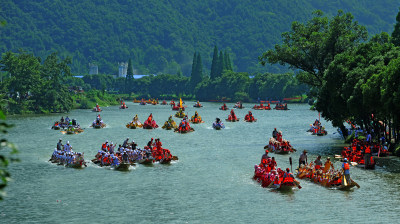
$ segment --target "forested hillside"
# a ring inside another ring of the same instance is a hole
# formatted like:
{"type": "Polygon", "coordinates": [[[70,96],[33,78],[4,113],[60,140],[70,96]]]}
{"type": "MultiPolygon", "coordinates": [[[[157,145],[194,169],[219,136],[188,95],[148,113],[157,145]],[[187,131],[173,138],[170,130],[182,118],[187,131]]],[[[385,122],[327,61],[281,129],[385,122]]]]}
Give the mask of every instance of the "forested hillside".
{"type": "Polygon", "coordinates": [[[44,58],[57,50],[62,58],[68,55],[72,57],[72,72],[76,74],[84,74],[88,72],[88,64],[93,61],[99,65],[99,73],[114,74],[118,72],[118,62],[132,60],[136,73],[165,73],[174,74],[181,70],[186,77],[190,75],[194,51],[199,52],[203,59],[204,71],[208,73],[211,66],[212,50],[216,44],[220,49],[227,49],[231,56],[235,71],[251,72],[258,71],[282,72],[279,66],[259,66],[257,58],[265,51],[281,41],[281,33],[289,30],[292,21],[306,22],[311,16],[311,12],[319,8],[329,15],[335,15],[338,9],[342,9],[346,12],[351,12],[359,23],[366,26],[370,35],[385,31],[391,33],[400,4],[396,0],[386,0],[377,1],[369,0],[220,0],[204,0],[200,1],[180,0],[159,1],[155,0],[136,1],[132,0],[94,0],[90,1],[72,0],[65,1],[55,0],[32,1],[28,0],[1,0],[0,19],[6,20],[7,24],[0,32],[0,53],[22,49],[44,58]]]}

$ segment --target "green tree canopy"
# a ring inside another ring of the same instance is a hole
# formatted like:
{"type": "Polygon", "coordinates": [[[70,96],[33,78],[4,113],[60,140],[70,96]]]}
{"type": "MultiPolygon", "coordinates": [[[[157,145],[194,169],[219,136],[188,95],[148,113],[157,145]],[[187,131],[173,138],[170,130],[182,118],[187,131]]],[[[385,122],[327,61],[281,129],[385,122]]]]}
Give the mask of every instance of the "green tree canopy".
{"type": "Polygon", "coordinates": [[[303,82],[311,86],[318,86],[322,85],[324,72],[337,55],[347,50],[355,47],[362,41],[366,40],[367,36],[366,28],[353,21],[353,15],[339,10],[336,16],[331,19],[323,15],[323,12],[318,10],[313,13],[313,18],[305,24],[298,22],[292,22],[291,31],[282,33],[283,43],[275,45],[274,49],[266,51],[263,55],[259,57],[261,64],[265,65],[266,63],[286,65],[294,69],[299,69],[305,72],[299,75],[299,79],[303,82]]]}

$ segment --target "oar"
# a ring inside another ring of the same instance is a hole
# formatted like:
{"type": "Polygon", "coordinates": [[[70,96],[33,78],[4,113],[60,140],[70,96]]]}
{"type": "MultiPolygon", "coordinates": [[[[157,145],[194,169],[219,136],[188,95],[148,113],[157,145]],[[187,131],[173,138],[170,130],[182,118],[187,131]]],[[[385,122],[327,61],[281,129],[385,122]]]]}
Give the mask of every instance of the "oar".
{"type": "Polygon", "coordinates": [[[291,172],[293,172],[292,169],[292,158],[290,157],[289,156],[289,160],[291,168],[291,172]]]}
{"type": "Polygon", "coordinates": [[[356,184],[354,185],[358,187],[356,188],[360,188],[360,187],[355,181],[350,178],[351,182],[352,180],[352,183],[356,184]]]}

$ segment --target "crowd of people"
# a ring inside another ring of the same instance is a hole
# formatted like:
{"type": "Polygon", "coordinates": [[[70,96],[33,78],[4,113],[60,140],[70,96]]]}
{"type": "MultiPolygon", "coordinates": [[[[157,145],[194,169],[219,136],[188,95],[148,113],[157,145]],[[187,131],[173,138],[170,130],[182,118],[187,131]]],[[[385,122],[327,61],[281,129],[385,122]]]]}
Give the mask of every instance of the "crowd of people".
{"type": "Polygon", "coordinates": [[[258,120],[256,119],[255,119],[251,111],[249,111],[247,115],[246,113],[244,120],[247,122],[254,122],[258,120]]]}
{"type": "MultiPolygon", "coordinates": [[[[320,155],[314,162],[308,163],[307,161],[307,157],[301,156],[299,160],[299,166],[297,176],[300,179],[308,179],[316,183],[326,187],[353,187],[358,185],[350,178],[350,164],[346,157],[344,160],[341,169],[335,169],[333,164],[328,156],[325,162],[326,163],[322,163],[320,155]]],[[[305,155],[306,153],[301,154],[305,155]]]]}
{"type": "Polygon", "coordinates": [[[86,166],[83,153],[77,152],[72,151],[72,147],[68,140],[65,145],[62,143],[62,139],[59,139],[59,141],[51,156],[50,161],[54,163],[58,163],[60,165],[64,165],[70,167],[81,168],[82,166],[86,166]]]}
{"type": "Polygon", "coordinates": [[[97,118],[93,121],[91,126],[94,128],[102,128],[106,126],[106,125],[103,121],[99,113],[96,117],[97,118]]]}
{"type": "Polygon", "coordinates": [[[265,150],[265,154],[262,155],[260,163],[254,166],[255,169],[253,179],[259,182],[262,187],[270,187],[278,189],[282,186],[289,186],[301,188],[299,182],[295,179],[293,175],[288,167],[285,171],[278,167],[274,157],[268,157],[269,150],[265,150]]]}
{"type": "Polygon", "coordinates": [[[239,120],[236,115],[233,109],[230,111],[230,115],[229,113],[227,121],[229,121],[234,122],[239,121],[239,120]]]}
{"type": "Polygon", "coordinates": [[[281,131],[277,131],[277,130],[275,127],[272,133],[272,137],[269,139],[269,143],[264,148],[268,149],[273,152],[284,154],[291,153],[289,152],[294,152],[295,150],[292,146],[288,140],[283,139],[281,131]]]}
{"type": "Polygon", "coordinates": [[[310,125],[310,129],[308,131],[312,133],[314,135],[325,135],[327,134],[327,130],[326,132],[325,127],[322,126],[320,121],[317,118],[312,125],[311,123],[310,125]]]}
{"type": "Polygon", "coordinates": [[[93,162],[102,166],[118,166],[123,163],[127,164],[140,163],[147,161],[151,163],[156,162],[165,163],[169,163],[173,158],[173,157],[169,149],[163,148],[160,139],[155,139],[151,138],[147,145],[142,149],[138,147],[134,140],[130,142],[128,137],[124,142],[116,147],[116,145],[111,142],[107,141],[102,144],[101,148],[95,156],[93,162]]]}
{"type": "Polygon", "coordinates": [[[355,163],[359,164],[364,165],[364,168],[368,169],[373,169],[375,165],[375,162],[372,155],[376,155],[382,157],[387,156],[389,153],[387,148],[387,144],[382,145],[380,144],[381,143],[364,140],[354,139],[350,146],[346,147],[342,150],[341,157],[344,158],[348,158],[349,161],[355,163]]]}

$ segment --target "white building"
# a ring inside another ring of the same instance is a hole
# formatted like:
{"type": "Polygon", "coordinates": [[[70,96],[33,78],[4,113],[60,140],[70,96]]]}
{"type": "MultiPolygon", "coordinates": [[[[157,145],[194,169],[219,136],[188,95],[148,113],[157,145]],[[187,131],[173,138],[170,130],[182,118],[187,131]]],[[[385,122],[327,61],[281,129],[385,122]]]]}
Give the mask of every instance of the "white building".
{"type": "Polygon", "coordinates": [[[96,64],[90,63],[89,66],[89,75],[97,75],[98,73],[98,66],[96,64]]]}
{"type": "Polygon", "coordinates": [[[128,64],[127,62],[122,62],[117,64],[119,64],[119,70],[118,77],[126,77],[127,74],[128,64]]]}

